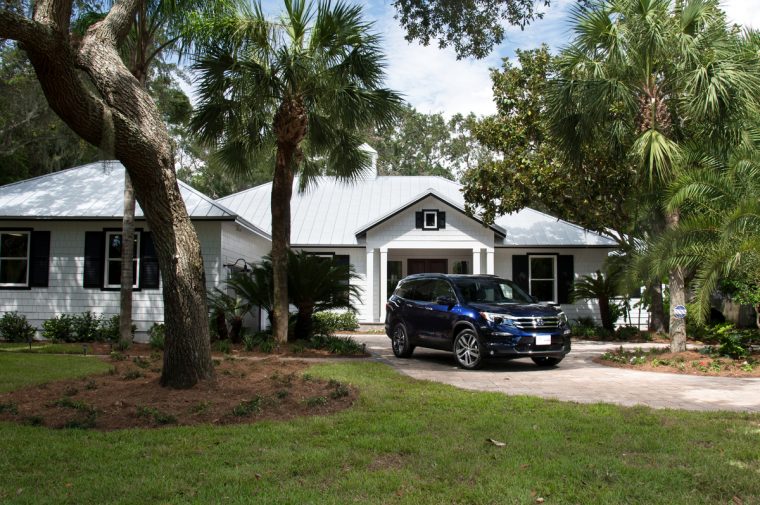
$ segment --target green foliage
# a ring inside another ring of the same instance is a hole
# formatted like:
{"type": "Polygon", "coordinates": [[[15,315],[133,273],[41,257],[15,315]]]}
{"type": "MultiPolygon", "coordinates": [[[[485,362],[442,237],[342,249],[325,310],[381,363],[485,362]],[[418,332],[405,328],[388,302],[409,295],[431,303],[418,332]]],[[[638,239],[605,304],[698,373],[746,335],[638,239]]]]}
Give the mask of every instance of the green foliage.
{"type": "Polygon", "coordinates": [[[9,413],[15,415],[19,414],[18,413],[18,409],[16,404],[12,402],[0,402],[0,414],[5,413],[9,413]]]}
{"type": "Polygon", "coordinates": [[[76,335],[73,330],[72,325],[72,320],[71,316],[61,314],[43,322],[42,327],[42,336],[47,339],[56,342],[77,342],[76,335]]]}
{"type": "MultiPolygon", "coordinates": [[[[115,315],[109,318],[100,317],[87,311],[79,315],[69,315],[63,314],[43,322],[42,329],[42,336],[54,342],[92,342],[96,341],[103,342],[119,342],[119,316],[115,315]]],[[[136,328],[133,323],[132,332],[133,336],[136,328]]]]}
{"type": "Polygon", "coordinates": [[[349,311],[338,313],[325,311],[323,312],[318,312],[313,315],[313,333],[321,335],[329,335],[333,334],[337,331],[352,331],[359,328],[358,321],[355,312],[349,311]]]}
{"type": "Polygon", "coordinates": [[[614,331],[617,318],[617,313],[613,314],[612,306],[616,304],[611,299],[618,293],[617,284],[619,275],[619,271],[614,271],[604,274],[598,270],[595,275],[583,275],[579,280],[575,282],[572,295],[574,301],[581,300],[590,300],[594,299],[598,301],[600,315],[602,322],[602,327],[608,331],[614,331]]]}
{"type": "Polygon", "coordinates": [[[100,340],[105,336],[99,332],[101,325],[101,318],[97,315],[93,315],[91,312],[87,311],[79,315],[75,315],[71,316],[71,329],[75,336],[75,341],[80,342],[90,342],[100,340]]]}
{"type": "Polygon", "coordinates": [[[142,418],[146,418],[159,425],[177,424],[177,418],[173,415],[161,411],[154,407],[138,406],[136,410],[136,415],[142,418]]]}
{"type": "Polygon", "coordinates": [[[543,13],[536,9],[540,3],[527,0],[476,0],[472,1],[456,0],[445,1],[435,0],[396,0],[392,3],[397,12],[397,18],[407,33],[406,37],[407,41],[418,41],[427,46],[435,38],[441,48],[453,46],[458,58],[470,57],[483,58],[502,42],[507,32],[505,25],[524,27],[532,21],[543,17],[543,13]]]}
{"type": "Polygon", "coordinates": [[[308,341],[308,347],[315,349],[324,349],[333,354],[344,355],[362,355],[366,353],[365,345],[358,343],[350,337],[338,337],[330,335],[313,335],[308,341]]]}
{"type": "Polygon", "coordinates": [[[162,323],[154,323],[151,327],[149,331],[149,341],[150,347],[154,349],[163,350],[165,346],[165,325],[162,323]]]}
{"type": "Polygon", "coordinates": [[[6,312],[0,319],[0,339],[12,342],[28,342],[33,338],[36,330],[28,322],[25,315],[20,315],[15,311],[11,312],[6,312]]]}
{"type": "Polygon", "coordinates": [[[257,396],[250,400],[241,402],[241,403],[234,407],[232,411],[233,415],[240,417],[246,417],[251,415],[260,411],[263,398],[257,395],[257,396]]]}
{"type": "Polygon", "coordinates": [[[213,343],[213,350],[226,354],[230,354],[232,350],[232,346],[229,340],[219,340],[213,343]]]}
{"type": "Polygon", "coordinates": [[[240,343],[242,336],[242,326],[244,317],[253,307],[251,300],[242,297],[238,294],[231,296],[218,288],[214,288],[208,295],[208,299],[211,316],[211,324],[215,326],[216,334],[220,340],[226,340],[228,337],[232,343],[240,343]]]}
{"type": "Polygon", "coordinates": [[[327,397],[321,396],[311,397],[305,400],[306,405],[311,408],[327,405],[328,401],[327,397]]]}
{"type": "Polygon", "coordinates": [[[750,352],[750,346],[754,344],[760,345],[760,333],[756,330],[741,330],[736,328],[731,324],[724,324],[713,328],[718,337],[718,342],[717,353],[722,356],[727,356],[736,359],[745,358],[749,356],[750,352]]]}

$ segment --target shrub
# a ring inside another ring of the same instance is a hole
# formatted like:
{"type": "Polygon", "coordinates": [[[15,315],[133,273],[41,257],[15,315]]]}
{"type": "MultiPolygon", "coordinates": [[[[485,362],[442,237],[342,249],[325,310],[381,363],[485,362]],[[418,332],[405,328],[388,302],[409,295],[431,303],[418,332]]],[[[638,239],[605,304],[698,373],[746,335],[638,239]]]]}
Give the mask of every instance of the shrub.
{"type": "Polygon", "coordinates": [[[615,339],[627,341],[633,339],[637,339],[641,337],[641,332],[637,327],[633,326],[622,326],[617,328],[614,333],[615,339]]]}
{"type": "Polygon", "coordinates": [[[258,395],[252,399],[248,401],[244,401],[234,407],[232,412],[234,416],[243,417],[248,416],[252,414],[261,410],[261,404],[262,398],[258,395]]]}
{"type": "Polygon", "coordinates": [[[365,354],[365,344],[360,344],[350,337],[338,337],[330,335],[314,335],[309,341],[308,346],[314,349],[327,349],[331,354],[350,355],[365,354]]]}
{"type": "Polygon", "coordinates": [[[149,341],[150,347],[154,349],[163,350],[165,346],[165,325],[161,323],[154,323],[151,327],[149,331],[149,341]]]}
{"type": "Polygon", "coordinates": [[[339,313],[323,311],[324,312],[318,312],[313,315],[313,330],[314,334],[323,335],[329,335],[333,334],[337,331],[352,331],[359,327],[355,312],[349,311],[339,313]]]}
{"type": "Polygon", "coordinates": [[[57,342],[76,342],[76,336],[73,330],[71,316],[60,314],[62,315],[44,321],[42,325],[42,336],[47,339],[57,342]]]}
{"type": "Polygon", "coordinates": [[[0,320],[0,339],[6,340],[12,342],[27,342],[32,339],[35,333],[35,328],[30,325],[27,320],[25,315],[20,315],[15,311],[5,313],[0,320]]]}
{"type": "Polygon", "coordinates": [[[171,414],[163,412],[154,407],[138,406],[136,412],[137,416],[149,419],[160,425],[175,424],[178,422],[176,417],[171,414]]]}
{"type": "Polygon", "coordinates": [[[98,315],[95,315],[88,311],[86,311],[79,315],[70,316],[71,327],[76,342],[91,342],[101,339],[102,332],[100,331],[101,319],[98,315]]]}
{"type": "MultiPolygon", "coordinates": [[[[115,315],[107,319],[102,319],[99,331],[100,334],[99,339],[100,341],[113,342],[111,343],[119,342],[120,332],[119,328],[120,324],[120,315],[115,315]]],[[[137,327],[133,324],[131,328],[132,337],[133,337],[137,327]]]]}
{"type": "Polygon", "coordinates": [[[213,346],[214,350],[226,354],[230,354],[232,349],[231,344],[229,340],[220,340],[215,342],[213,346]]]}

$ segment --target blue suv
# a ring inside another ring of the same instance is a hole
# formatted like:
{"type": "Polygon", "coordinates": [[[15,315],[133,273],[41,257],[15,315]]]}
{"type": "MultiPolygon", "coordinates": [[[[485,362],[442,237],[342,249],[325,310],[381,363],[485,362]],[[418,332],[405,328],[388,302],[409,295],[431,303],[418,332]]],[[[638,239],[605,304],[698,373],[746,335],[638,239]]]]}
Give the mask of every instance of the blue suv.
{"type": "Polygon", "coordinates": [[[521,358],[529,357],[539,366],[557,365],[570,350],[570,331],[565,314],[557,308],[540,303],[511,281],[488,275],[415,274],[402,279],[388,301],[385,325],[386,333],[391,340],[394,354],[401,358],[410,357],[416,346],[453,351],[458,364],[465,369],[478,369],[487,357],[521,358]]]}

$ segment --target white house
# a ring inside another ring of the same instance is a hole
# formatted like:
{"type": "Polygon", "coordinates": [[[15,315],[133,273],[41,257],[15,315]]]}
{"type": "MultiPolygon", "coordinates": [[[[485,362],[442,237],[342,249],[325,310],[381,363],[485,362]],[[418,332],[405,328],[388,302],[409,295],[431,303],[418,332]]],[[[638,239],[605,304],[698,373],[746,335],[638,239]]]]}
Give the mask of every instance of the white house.
{"type": "MultiPolygon", "coordinates": [[[[611,239],[529,208],[500,218],[491,227],[465,213],[460,184],[438,177],[378,177],[373,173],[349,184],[330,177],[321,177],[305,192],[292,194],[292,247],[354,265],[363,294],[358,304],[360,322],[375,323],[385,320],[385,302],[400,278],[413,273],[430,272],[495,274],[515,281],[541,300],[560,303],[570,318],[597,315],[594,303],[570,303],[568,297],[574,278],[597,271],[615,244],[611,239]]],[[[120,234],[124,168],[117,162],[99,162],[0,187],[0,313],[17,310],[39,327],[44,320],[61,313],[74,314],[87,310],[106,315],[119,313],[120,234]]],[[[271,249],[270,183],[259,186],[215,201],[180,182],[181,192],[202,246],[208,288],[222,287],[231,269],[257,261],[271,249]]],[[[134,319],[140,340],[152,324],[163,320],[163,300],[151,233],[138,206],[134,319]]]]}
{"type": "MultiPolygon", "coordinates": [[[[75,314],[88,310],[98,314],[113,315],[119,312],[120,231],[123,208],[124,167],[118,162],[98,162],[0,187],[0,314],[13,310],[25,315],[38,329],[43,321],[60,314],[75,314]]],[[[268,234],[201,193],[180,182],[180,190],[201,243],[207,288],[219,286],[227,277],[228,266],[240,258],[266,254],[270,250],[268,234]]],[[[151,232],[138,205],[136,211],[136,244],[134,306],[134,321],[137,326],[136,339],[144,340],[152,323],[163,321],[163,299],[151,232]]]]}

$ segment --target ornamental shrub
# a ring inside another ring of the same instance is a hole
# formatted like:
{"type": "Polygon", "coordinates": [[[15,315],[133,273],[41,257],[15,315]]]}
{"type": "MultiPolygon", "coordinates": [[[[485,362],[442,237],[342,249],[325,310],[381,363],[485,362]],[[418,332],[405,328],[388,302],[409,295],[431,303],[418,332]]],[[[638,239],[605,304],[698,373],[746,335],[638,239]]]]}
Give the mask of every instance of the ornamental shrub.
{"type": "Polygon", "coordinates": [[[32,339],[36,330],[28,322],[25,315],[21,315],[15,311],[5,313],[0,320],[0,339],[12,342],[26,342],[32,339]]]}

